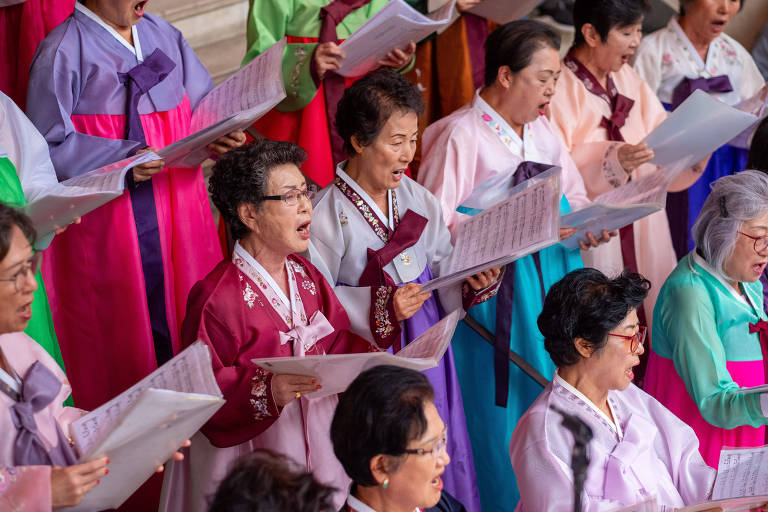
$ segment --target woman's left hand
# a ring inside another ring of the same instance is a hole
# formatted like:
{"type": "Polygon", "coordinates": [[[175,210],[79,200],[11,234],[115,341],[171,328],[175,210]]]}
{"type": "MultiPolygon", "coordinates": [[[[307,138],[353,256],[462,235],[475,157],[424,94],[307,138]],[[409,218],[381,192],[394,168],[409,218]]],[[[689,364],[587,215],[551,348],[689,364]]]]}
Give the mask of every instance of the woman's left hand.
{"type": "Polygon", "coordinates": [[[588,250],[593,247],[597,247],[602,244],[608,242],[613,237],[618,236],[619,232],[616,230],[609,232],[603,229],[601,238],[596,238],[592,232],[586,232],[587,240],[585,241],[580,241],[579,244],[582,250],[588,250]]]}
{"type": "Polygon", "coordinates": [[[416,49],[416,43],[412,40],[405,50],[395,49],[388,53],[385,58],[379,61],[379,66],[386,66],[395,69],[399,69],[405,67],[410,61],[416,49]]]}
{"type": "MultiPolygon", "coordinates": [[[[177,451],[172,454],[171,459],[173,460],[180,461],[184,459],[183,452],[177,451]]],[[[186,440],[181,446],[181,448],[186,448],[192,445],[190,440],[186,440]]],[[[164,471],[164,465],[160,465],[156,470],[156,474],[164,471]]]]}
{"type": "Polygon", "coordinates": [[[221,137],[207,146],[208,151],[212,154],[218,155],[222,155],[230,150],[241,146],[245,143],[246,139],[245,133],[241,130],[237,130],[221,137]]]}
{"type": "Polygon", "coordinates": [[[495,267],[466,278],[466,282],[476,291],[483,290],[495,282],[499,277],[501,270],[499,267],[495,267]]]}

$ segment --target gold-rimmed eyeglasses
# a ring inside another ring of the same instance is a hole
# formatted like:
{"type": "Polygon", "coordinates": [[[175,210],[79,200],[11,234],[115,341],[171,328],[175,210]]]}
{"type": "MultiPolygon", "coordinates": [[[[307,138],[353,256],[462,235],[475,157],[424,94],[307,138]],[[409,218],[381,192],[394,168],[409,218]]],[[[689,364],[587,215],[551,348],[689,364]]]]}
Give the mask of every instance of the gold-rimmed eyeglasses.
{"type": "Polygon", "coordinates": [[[26,280],[29,273],[34,277],[37,273],[39,269],[42,253],[40,252],[34,252],[32,256],[27,260],[23,262],[21,267],[12,277],[6,278],[0,278],[0,281],[5,282],[14,282],[16,292],[23,290],[26,283],[26,280]]]}

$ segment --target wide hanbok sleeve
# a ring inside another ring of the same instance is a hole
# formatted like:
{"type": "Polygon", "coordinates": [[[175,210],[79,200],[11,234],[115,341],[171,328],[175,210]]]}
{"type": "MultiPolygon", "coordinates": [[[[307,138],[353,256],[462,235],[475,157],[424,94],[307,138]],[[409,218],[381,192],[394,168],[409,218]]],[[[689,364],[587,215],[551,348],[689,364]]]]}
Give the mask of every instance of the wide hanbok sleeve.
{"type": "Polygon", "coordinates": [[[51,158],[59,180],[62,181],[126,157],[146,145],[133,141],[93,136],[77,132],[71,119],[87,76],[83,76],[80,66],[81,48],[77,45],[65,45],[58,39],[69,36],[63,25],[41,43],[31,66],[28,90],[27,115],[48,143],[51,158]]]}
{"type": "MultiPolygon", "coordinates": [[[[757,427],[768,423],[760,402],[760,393],[737,393],[739,385],[734,382],[726,366],[726,356],[723,343],[718,334],[717,323],[721,313],[716,308],[705,290],[694,285],[678,287],[667,292],[664,302],[657,304],[657,326],[665,332],[667,338],[674,341],[672,348],[672,357],[676,371],[683,381],[690,396],[698,407],[703,418],[714,426],[727,429],[745,425],[757,427]]],[[[745,324],[744,335],[748,332],[745,324]]]]}
{"type": "Polygon", "coordinates": [[[51,466],[12,466],[10,467],[0,467],[0,510],[7,512],[50,512],[52,508],[51,487],[51,466]]]}
{"type": "Polygon", "coordinates": [[[562,167],[562,182],[563,192],[567,199],[572,210],[577,210],[591,203],[587,193],[583,179],[580,172],[563,141],[560,135],[551,126],[550,121],[543,115],[540,119],[551,133],[552,138],[557,142],[557,148],[555,151],[555,160],[558,166],[562,167]]]}
{"type": "Polygon", "coordinates": [[[633,65],[635,71],[648,85],[652,91],[657,92],[661,86],[662,76],[662,52],[658,45],[660,37],[658,32],[653,35],[644,37],[639,46],[636,55],[633,65]]]}
{"type": "Polygon", "coordinates": [[[181,62],[184,88],[190,101],[191,108],[194,110],[199,103],[214,86],[211,75],[202,63],[197,55],[187,42],[180,31],[168,23],[168,28],[174,32],[181,56],[181,62]]]}
{"type": "MultiPolygon", "coordinates": [[[[242,64],[248,63],[286,35],[287,27],[293,16],[294,2],[282,0],[251,0],[247,26],[248,49],[242,64]]],[[[284,112],[300,110],[308,104],[315,96],[318,90],[311,73],[312,54],[318,43],[306,43],[292,42],[287,45],[283,58],[282,68],[284,84],[287,96],[276,108],[284,112]]]]}

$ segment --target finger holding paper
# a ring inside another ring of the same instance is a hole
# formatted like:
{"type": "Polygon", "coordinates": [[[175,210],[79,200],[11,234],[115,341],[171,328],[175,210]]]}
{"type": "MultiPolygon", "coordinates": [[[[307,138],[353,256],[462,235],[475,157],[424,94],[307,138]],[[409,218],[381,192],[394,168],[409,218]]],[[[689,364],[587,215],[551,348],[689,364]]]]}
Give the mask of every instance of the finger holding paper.
{"type": "Polygon", "coordinates": [[[409,64],[416,50],[416,44],[414,41],[410,41],[404,49],[395,48],[386,55],[385,58],[379,61],[379,65],[391,67],[395,69],[399,69],[404,67],[409,64]]]}
{"type": "Polygon", "coordinates": [[[110,459],[103,457],[96,460],[66,467],[55,466],[51,468],[51,497],[52,509],[56,509],[78,505],[87,493],[99,484],[99,480],[110,472],[106,467],[110,459]]]}
{"type": "Polygon", "coordinates": [[[497,281],[501,273],[501,267],[495,267],[468,277],[466,280],[473,290],[477,291],[482,290],[490,286],[497,281]]]}
{"type": "Polygon", "coordinates": [[[207,146],[209,152],[214,155],[222,155],[231,150],[241,146],[245,143],[246,139],[245,133],[241,130],[236,130],[219,138],[207,146]]]}
{"type": "Polygon", "coordinates": [[[597,247],[602,244],[609,242],[612,237],[618,236],[619,232],[616,230],[611,231],[603,230],[602,231],[600,238],[596,238],[594,234],[590,230],[586,234],[586,240],[581,240],[579,243],[579,247],[584,251],[597,247]]]}
{"type": "Polygon", "coordinates": [[[642,142],[636,145],[625,144],[618,149],[618,158],[621,166],[627,174],[631,174],[638,167],[652,160],[654,156],[653,150],[649,149],[646,143],[642,142]]]}
{"type": "Polygon", "coordinates": [[[393,305],[396,317],[398,321],[406,320],[412,317],[420,309],[422,305],[432,295],[428,292],[422,292],[420,284],[411,283],[407,283],[395,292],[393,298],[393,305]]]}
{"type": "Polygon", "coordinates": [[[298,398],[303,394],[307,394],[318,390],[322,388],[316,377],[297,375],[284,374],[272,376],[272,392],[276,403],[281,407],[283,407],[294,400],[298,398]]]}
{"type": "Polygon", "coordinates": [[[326,42],[318,44],[313,52],[313,63],[315,72],[317,76],[318,80],[322,80],[328,71],[339,71],[345,57],[345,52],[334,42],[326,42]]]}
{"type": "MultiPolygon", "coordinates": [[[[162,159],[158,159],[143,163],[133,167],[133,179],[135,183],[142,182],[151,179],[151,177],[161,171],[165,165],[165,161],[162,159]]],[[[148,152],[152,152],[156,151],[155,148],[147,147],[136,152],[136,154],[142,154],[148,152]]]]}

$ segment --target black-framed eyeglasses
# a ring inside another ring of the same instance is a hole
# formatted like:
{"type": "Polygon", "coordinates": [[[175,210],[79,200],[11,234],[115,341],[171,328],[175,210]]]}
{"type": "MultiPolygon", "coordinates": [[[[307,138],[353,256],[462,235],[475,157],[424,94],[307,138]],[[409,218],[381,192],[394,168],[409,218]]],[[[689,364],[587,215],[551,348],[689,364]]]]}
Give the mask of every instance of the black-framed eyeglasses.
{"type": "Polygon", "coordinates": [[[0,278],[0,281],[5,282],[14,282],[16,292],[20,291],[24,288],[28,274],[31,272],[32,278],[36,275],[39,269],[42,253],[40,252],[34,252],[32,256],[22,264],[21,268],[11,277],[7,278],[0,278]]]}
{"type": "Polygon", "coordinates": [[[630,336],[608,332],[609,335],[614,336],[621,338],[625,340],[630,340],[629,346],[630,352],[634,354],[638,349],[644,343],[646,336],[647,330],[647,326],[639,326],[638,332],[630,336]]]}
{"type": "Polygon", "coordinates": [[[434,442],[431,448],[404,449],[402,452],[406,454],[412,454],[422,456],[426,454],[431,454],[436,461],[445,452],[447,444],[447,427],[441,437],[434,442]]]}
{"type": "Polygon", "coordinates": [[[768,236],[757,237],[749,235],[743,232],[739,231],[740,234],[744,236],[753,240],[754,242],[754,248],[755,252],[760,253],[764,252],[768,247],[768,236]]]}
{"type": "Polygon", "coordinates": [[[288,206],[295,206],[298,204],[299,198],[303,197],[310,201],[315,197],[317,190],[315,187],[311,186],[303,190],[295,189],[289,191],[284,194],[276,195],[270,195],[262,197],[266,200],[281,200],[288,206]]]}

